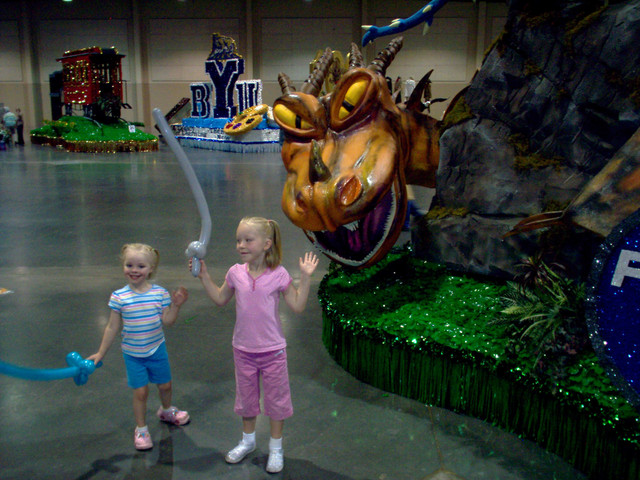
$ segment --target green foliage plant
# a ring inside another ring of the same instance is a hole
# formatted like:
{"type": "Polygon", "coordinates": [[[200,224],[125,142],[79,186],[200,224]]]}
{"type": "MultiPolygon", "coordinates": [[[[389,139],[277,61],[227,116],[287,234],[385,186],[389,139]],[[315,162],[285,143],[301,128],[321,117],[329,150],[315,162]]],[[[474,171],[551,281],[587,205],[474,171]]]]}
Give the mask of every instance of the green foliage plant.
{"type": "Polygon", "coordinates": [[[524,271],[508,284],[506,294],[502,297],[504,308],[493,322],[507,326],[512,338],[509,348],[511,352],[522,352],[523,356],[533,355],[533,374],[546,376],[556,380],[567,376],[566,370],[577,355],[589,345],[584,316],[585,287],[583,283],[566,277],[561,266],[557,264],[549,265],[542,260],[541,255],[534,255],[519,265],[524,271]]]}

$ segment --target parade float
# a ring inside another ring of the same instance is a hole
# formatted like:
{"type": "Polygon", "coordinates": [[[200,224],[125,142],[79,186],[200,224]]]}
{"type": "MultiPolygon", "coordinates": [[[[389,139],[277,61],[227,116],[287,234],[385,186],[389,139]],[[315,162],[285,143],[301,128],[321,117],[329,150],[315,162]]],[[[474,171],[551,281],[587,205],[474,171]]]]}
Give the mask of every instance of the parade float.
{"type": "MultiPolygon", "coordinates": [[[[640,60],[637,49],[640,3],[567,2],[536,4],[512,0],[504,32],[496,39],[470,84],[451,100],[442,120],[428,116],[430,73],[426,73],[405,104],[395,104],[384,81],[386,69],[402,48],[403,38],[394,38],[371,62],[365,62],[357,46],[352,45],[349,67],[328,97],[320,89],[333,58],[330,47],[300,90],[284,74],[279,77],[283,95],[274,102],[274,118],[284,132],[282,157],[288,173],[282,196],[283,213],[334,263],[318,289],[324,317],[323,341],[332,358],[356,377],[382,389],[482,419],[527,438],[567,460],[591,478],[637,479],[640,474],[639,314],[636,302],[640,288],[640,213],[640,110],[635,69],[640,60]],[[412,228],[410,248],[394,251],[406,216],[408,183],[436,188],[429,212],[412,228]]],[[[408,19],[397,19],[386,27],[367,27],[363,43],[424,23],[430,26],[445,1],[434,0],[408,19]]]]}
{"type": "Polygon", "coordinates": [[[127,122],[120,117],[122,108],[131,109],[130,105],[126,102],[121,62],[125,55],[119,54],[115,48],[90,47],[66,52],[57,60],[62,63],[63,101],[66,114],[57,120],[46,121],[42,127],[30,131],[30,136],[32,144],[44,144],[66,149],[72,152],[141,152],[158,150],[158,138],[137,129],[142,124],[127,122]]]}
{"type": "Polygon", "coordinates": [[[273,122],[269,106],[262,103],[262,80],[238,80],[245,70],[245,60],[238,54],[235,39],[215,33],[212,36],[212,50],[205,63],[205,69],[212,82],[199,82],[190,84],[191,96],[191,115],[180,122],[171,124],[171,128],[182,146],[243,153],[252,152],[280,152],[280,128],[273,122]]]}

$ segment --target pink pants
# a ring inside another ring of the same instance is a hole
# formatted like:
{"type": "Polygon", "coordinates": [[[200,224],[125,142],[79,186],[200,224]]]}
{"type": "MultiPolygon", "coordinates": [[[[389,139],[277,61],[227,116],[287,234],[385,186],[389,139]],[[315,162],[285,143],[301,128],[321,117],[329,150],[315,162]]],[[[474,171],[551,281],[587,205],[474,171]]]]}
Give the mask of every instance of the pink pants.
{"type": "Polygon", "coordinates": [[[234,348],[235,373],[236,381],[236,397],[234,409],[235,413],[244,417],[254,417],[261,413],[260,404],[260,377],[262,377],[262,385],[264,392],[264,413],[273,420],[283,420],[292,416],[293,412],[289,382],[286,349],[262,353],[247,353],[234,348]]]}

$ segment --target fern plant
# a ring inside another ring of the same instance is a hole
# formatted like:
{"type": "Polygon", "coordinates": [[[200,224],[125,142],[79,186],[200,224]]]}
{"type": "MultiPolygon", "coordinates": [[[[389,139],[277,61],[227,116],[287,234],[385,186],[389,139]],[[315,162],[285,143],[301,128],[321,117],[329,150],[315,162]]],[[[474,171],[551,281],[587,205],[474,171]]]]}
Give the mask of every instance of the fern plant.
{"type": "Polygon", "coordinates": [[[588,345],[588,337],[584,319],[584,310],[585,288],[583,283],[575,281],[559,273],[559,266],[550,267],[540,259],[529,259],[529,265],[535,265],[535,274],[519,276],[507,285],[507,293],[502,297],[503,308],[494,322],[501,324],[506,324],[513,337],[510,346],[511,353],[529,353],[533,359],[532,368],[539,373],[544,373],[552,377],[565,377],[566,367],[574,356],[588,345]]]}

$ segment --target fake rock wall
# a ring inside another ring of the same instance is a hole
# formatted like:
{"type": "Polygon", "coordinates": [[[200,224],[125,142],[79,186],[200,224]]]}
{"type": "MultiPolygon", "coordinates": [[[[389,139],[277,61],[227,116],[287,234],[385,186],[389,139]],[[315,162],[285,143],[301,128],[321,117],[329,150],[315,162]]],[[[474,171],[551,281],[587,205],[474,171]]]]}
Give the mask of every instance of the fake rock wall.
{"type": "Polygon", "coordinates": [[[612,2],[602,10],[604,2],[577,2],[559,1],[530,2],[515,0],[509,3],[509,14],[504,33],[494,44],[464,95],[464,100],[475,117],[447,129],[440,138],[441,153],[433,206],[469,211],[466,215],[422,220],[411,233],[417,255],[464,271],[507,277],[517,273],[516,263],[541,250],[551,259],[567,266],[572,274],[583,276],[589,270],[594,249],[601,238],[579,228],[543,230],[502,239],[503,235],[524,217],[545,211],[565,207],[624,144],[640,126],[640,36],[640,0],[612,2]]]}

